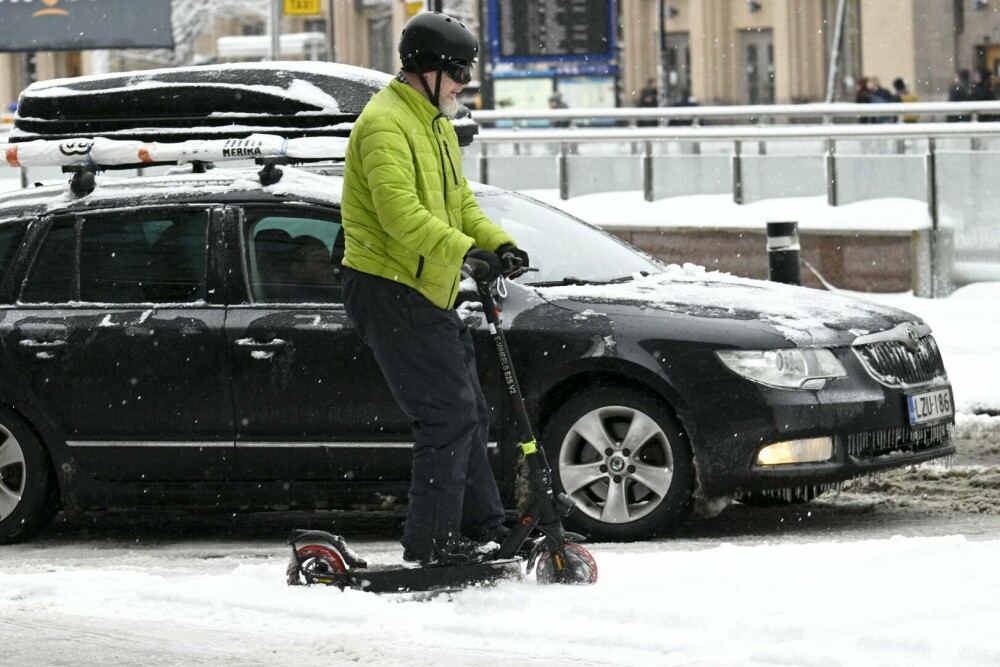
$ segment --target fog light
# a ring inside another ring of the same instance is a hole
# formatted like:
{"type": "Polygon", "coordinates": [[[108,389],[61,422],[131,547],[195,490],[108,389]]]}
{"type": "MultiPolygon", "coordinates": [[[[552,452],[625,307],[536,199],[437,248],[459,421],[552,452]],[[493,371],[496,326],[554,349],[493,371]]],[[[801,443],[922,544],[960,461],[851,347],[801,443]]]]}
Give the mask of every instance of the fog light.
{"type": "Polygon", "coordinates": [[[769,445],[761,449],[757,456],[756,466],[771,466],[800,463],[819,462],[826,461],[833,457],[833,441],[831,437],[813,438],[780,442],[769,445]]]}

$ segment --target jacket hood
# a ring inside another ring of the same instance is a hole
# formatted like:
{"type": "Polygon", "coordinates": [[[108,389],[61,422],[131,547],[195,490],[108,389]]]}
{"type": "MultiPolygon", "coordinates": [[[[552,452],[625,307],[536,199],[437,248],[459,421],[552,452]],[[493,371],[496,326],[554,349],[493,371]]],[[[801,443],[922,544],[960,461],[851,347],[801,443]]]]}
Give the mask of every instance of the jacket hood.
{"type": "Polygon", "coordinates": [[[840,293],[740,278],[718,273],[692,273],[678,267],[677,271],[645,276],[637,274],[629,281],[602,285],[576,285],[534,288],[538,296],[554,305],[576,311],[591,311],[615,317],[663,318],[667,320],[718,320],[720,330],[728,328],[727,323],[739,322],[757,329],[761,333],[778,335],[797,347],[849,346],[857,337],[891,329],[904,322],[919,323],[923,321],[907,312],[840,293]]]}

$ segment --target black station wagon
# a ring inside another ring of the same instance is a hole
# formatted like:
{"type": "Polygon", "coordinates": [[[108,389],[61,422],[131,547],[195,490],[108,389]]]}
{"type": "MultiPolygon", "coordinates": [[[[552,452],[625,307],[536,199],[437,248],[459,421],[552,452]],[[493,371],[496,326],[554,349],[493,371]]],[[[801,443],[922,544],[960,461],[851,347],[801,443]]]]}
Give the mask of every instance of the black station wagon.
{"type": "MultiPolygon", "coordinates": [[[[410,470],[410,423],[395,405],[371,354],[352,329],[339,300],[343,240],[339,209],[342,180],[336,167],[282,167],[281,176],[251,168],[198,169],[168,175],[95,178],[97,183],[40,187],[0,194],[0,543],[23,538],[44,525],[59,508],[393,508],[405,502],[410,470]]],[[[828,486],[857,476],[953,454],[953,395],[930,327],[913,315],[842,295],[666,265],[601,231],[522,195],[475,185],[484,212],[518,239],[539,270],[498,286],[507,335],[527,406],[553,466],[554,482],[576,505],[566,525],[600,539],[642,539],[675,527],[693,508],[713,512],[732,499],[810,500],[828,486]]],[[[245,103],[265,107],[285,124],[299,122],[298,136],[324,133],[323,122],[344,134],[347,121],[388,78],[314,63],[168,70],[57,82],[22,96],[17,141],[108,134],[135,139],[108,114],[114,109],[174,116],[174,135],[193,122],[165,101],[199,99],[226,112],[198,122],[231,123],[245,103]],[[343,79],[359,85],[338,104],[328,103],[343,79]],[[214,95],[187,97],[213,81],[221,83],[214,95]]],[[[477,296],[470,281],[460,295],[460,314],[475,327],[481,381],[492,409],[490,458],[507,505],[516,507],[518,464],[513,423],[477,296]]],[[[234,136],[225,126],[211,136],[234,136]]]]}
{"type": "MultiPolygon", "coordinates": [[[[0,195],[0,541],[12,541],[42,526],[59,507],[84,509],[162,507],[233,508],[389,507],[405,502],[410,462],[410,422],[398,410],[370,353],[353,331],[340,303],[339,284],[343,243],[339,213],[340,176],[286,168],[281,181],[262,187],[254,170],[215,169],[205,173],[123,178],[99,177],[92,193],[74,197],[65,186],[41,187],[0,195]]],[[[521,195],[478,186],[477,195],[486,214],[518,238],[540,270],[505,284],[500,302],[522,388],[561,487],[577,505],[568,524],[599,539],[639,539],[676,526],[698,501],[770,495],[807,500],[832,482],[953,453],[951,391],[930,329],[913,315],[832,293],[665,266],[603,232],[521,195]]],[[[461,315],[477,326],[480,377],[493,410],[492,465],[510,507],[515,507],[516,450],[498,365],[490,353],[484,319],[469,282],[461,315]]]]}

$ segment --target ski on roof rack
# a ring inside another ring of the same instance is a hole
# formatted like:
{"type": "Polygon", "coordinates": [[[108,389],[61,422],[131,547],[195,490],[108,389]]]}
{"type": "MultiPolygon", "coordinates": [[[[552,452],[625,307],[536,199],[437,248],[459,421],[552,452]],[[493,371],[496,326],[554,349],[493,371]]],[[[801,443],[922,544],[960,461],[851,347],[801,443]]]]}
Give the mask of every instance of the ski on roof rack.
{"type": "Polygon", "coordinates": [[[59,141],[47,140],[0,144],[0,153],[9,167],[61,166],[65,172],[73,172],[69,187],[78,198],[91,193],[95,186],[94,174],[99,170],[135,168],[157,165],[192,164],[195,172],[203,172],[206,165],[220,161],[253,160],[265,166],[257,173],[262,186],[273,185],[281,179],[282,172],[276,165],[284,164],[344,159],[348,139],[340,137],[303,137],[289,139],[275,135],[255,134],[242,139],[191,140],[180,142],[147,142],[100,138],[84,138],[59,141]]]}
{"type": "Polygon", "coordinates": [[[242,139],[191,140],[179,142],[147,142],[100,138],[80,138],[64,140],[38,140],[18,143],[0,144],[0,151],[9,167],[34,166],[91,167],[96,169],[135,168],[144,166],[243,160],[281,160],[289,162],[302,162],[344,159],[348,139],[340,137],[304,137],[288,139],[277,135],[255,134],[242,139]]]}

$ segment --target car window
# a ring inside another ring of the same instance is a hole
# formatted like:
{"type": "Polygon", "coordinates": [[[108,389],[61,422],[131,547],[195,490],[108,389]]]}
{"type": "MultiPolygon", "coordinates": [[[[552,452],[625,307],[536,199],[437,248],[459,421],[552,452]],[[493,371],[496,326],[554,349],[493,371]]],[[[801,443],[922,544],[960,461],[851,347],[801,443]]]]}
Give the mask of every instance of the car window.
{"type": "Polygon", "coordinates": [[[253,301],[260,303],[322,303],[339,302],[344,241],[341,223],[331,217],[257,214],[250,212],[248,216],[246,247],[253,301]]]}
{"type": "Polygon", "coordinates": [[[74,218],[59,218],[54,221],[32,265],[28,280],[22,292],[21,301],[28,303],[67,303],[75,298],[74,280],[76,260],[76,226],[74,218]]]}
{"type": "Polygon", "coordinates": [[[26,223],[19,221],[13,221],[0,224],[0,279],[5,274],[16,252],[20,245],[26,227],[26,223]]]}
{"type": "Polygon", "coordinates": [[[104,303],[180,303],[201,301],[205,298],[207,211],[177,211],[168,212],[96,214],[76,219],[66,218],[55,221],[33,264],[20,301],[27,303],[77,301],[104,303]]]}
{"type": "Polygon", "coordinates": [[[539,270],[524,275],[517,281],[528,283],[541,283],[573,278],[597,282],[603,282],[627,277],[640,272],[662,272],[663,266],[654,259],[602,231],[589,226],[566,214],[519,195],[503,193],[499,194],[480,194],[477,199],[483,211],[490,220],[504,228],[530,256],[531,266],[539,270]]]}

